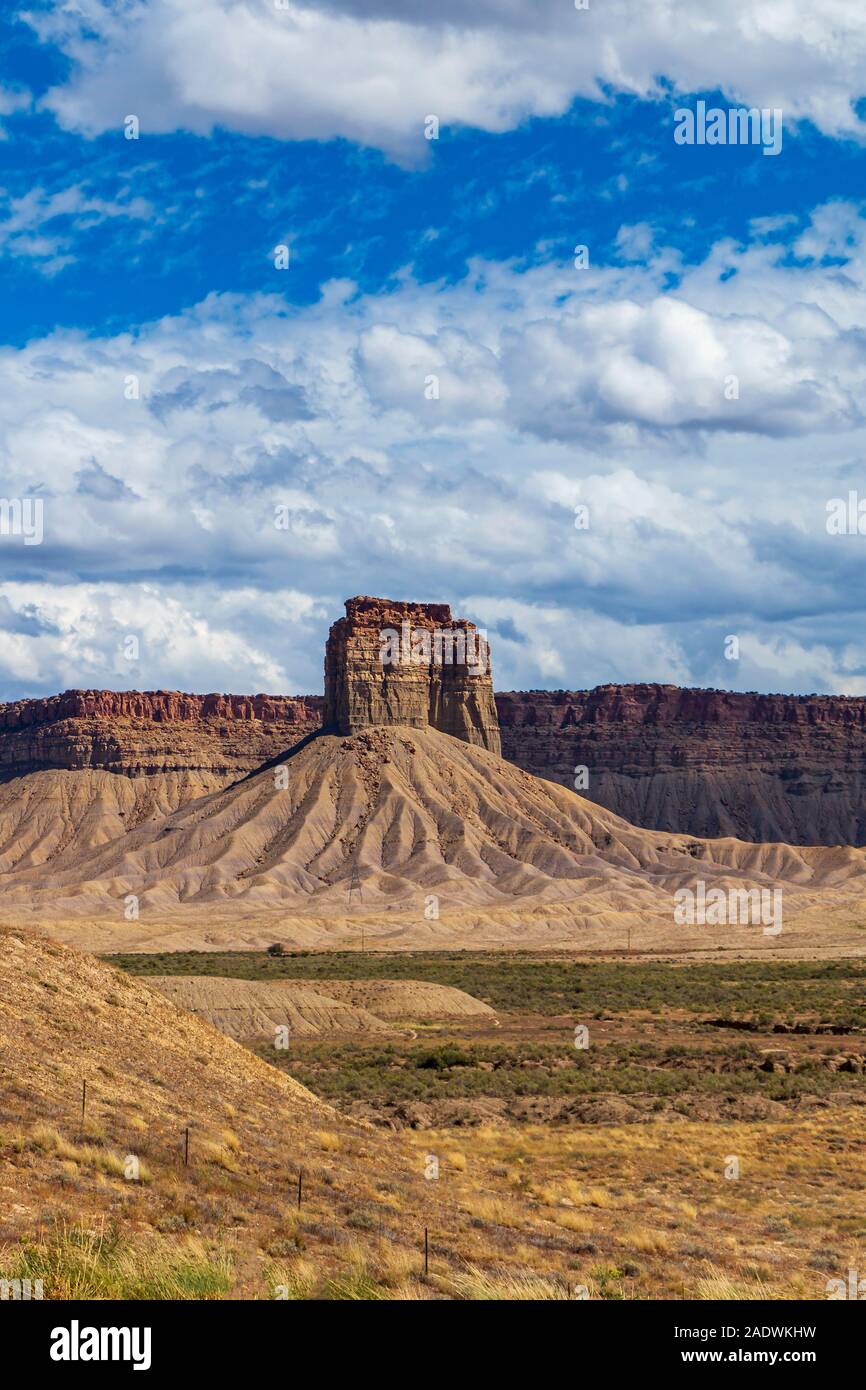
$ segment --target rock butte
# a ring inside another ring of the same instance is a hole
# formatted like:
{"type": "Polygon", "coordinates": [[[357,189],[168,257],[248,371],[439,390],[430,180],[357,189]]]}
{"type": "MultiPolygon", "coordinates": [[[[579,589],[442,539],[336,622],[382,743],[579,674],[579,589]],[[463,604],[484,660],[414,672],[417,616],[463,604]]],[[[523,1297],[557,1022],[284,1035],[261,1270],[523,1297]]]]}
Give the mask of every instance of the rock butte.
{"type": "Polygon", "coordinates": [[[237,695],[88,690],[0,705],[0,779],[7,781],[46,769],[103,769],[132,778],[161,779],[159,805],[169,806],[242,777],[330,721],[347,731],[372,720],[428,725],[498,752],[522,769],[571,788],[577,766],[589,768],[589,784],[580,793],[640,826],[707,836],[734,835],[751,841],[866,845],[866,699],[860,697],[767,695],[681,688],[663,684],[607,685],[590,690],[493,693],[489,668],[480,676],[454,666],[437,673],[415,666],[376,669],[379,626],[475,631],[443,605],[419,605],[356,597],[332,629],[326,665],[327,709],[323,696],[237,695]],[[341,651],[354,665],[340,670],[341,651]]]}
{"type": "Polygon", "coordinates": [[[430,727],[501,755],[501,745],[487,644],[470,621],[453,618],[449,605],[418,604],[363,597],[346,600],[346,615],[332,625],[326,647],[324,725],[346,735],[376,725],[404,725],[417,728],[430,727]],[[382,660],[391,648],[398,659],[382,660]]]}
{"type": "MultiPolygon", "coordinates": [[[[862,899],[866,862],[863,850],[704,838],[636,827],[556,782],[503,760],[487,648],[476,648],[474,627],[442,605],[409,604],[363,597],[350,600],[326,643],[326,696],[314,711],[305,701],[278,698],[84,693],[59,698],[52,723],[26,723],[30,710],[17,706],[5,737],[25,740],[64,727],[77,767],[45,769],[0,781],[0,904],[7,923],[37,922],[91,949],[154,949],[158,941],[177,949],[250,948],[275,939],[298,948],[356,944],[357,935],[398,947],[558,945],[591,939],[604,949],[637,931],[643,949],[707,949],[703,922],[684,929],[672,911],[676,893],[697,884],[750,898],[752,888],[784,891],[785,945],[826,949],[848,933],[847,947],[864,948],[851,916],[862,899]],[[461,637],[464,650],[447,659],[435,639],[461,637]],[[132,770],[151,767],[162,751],[175,768],[148,773],[132,770]]],[[[667,690],[663,699],[568,702],[563,736],[584,725],[586,737],[630,714],[635,728],[670,727],[659,717],[681,693],[667,690]]],[[[738,949],[768,949],[758,922],[733,910],[723,940],[738,949]]]]}

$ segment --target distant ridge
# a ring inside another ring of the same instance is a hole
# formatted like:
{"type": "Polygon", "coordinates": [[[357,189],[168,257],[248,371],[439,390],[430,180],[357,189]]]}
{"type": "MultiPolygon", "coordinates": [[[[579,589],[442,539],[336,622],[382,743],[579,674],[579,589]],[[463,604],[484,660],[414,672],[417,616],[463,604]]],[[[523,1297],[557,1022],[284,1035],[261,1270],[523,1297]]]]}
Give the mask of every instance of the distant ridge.
{"type": "MultiPolygon", "coordinates": [[[[523,769],[573,789],[576,767],[586,766],[589,780],[581,794],[638,825],[705,836],[732,835],[752,841],[866,845],[866,698],[860,696],[760,694],[646,684],[603,685],[590,690],[502,692],[495,695],[503,756],[523,769]]],[[[132,778],[156,779],[150,792],[165,809],[243,776],[321,726],[325,699],[319,695],[199,695],[173,691],[71,690],[55,696],[0,705],[0,778],[9,780],[46,769],[100,769],[132,778]]],[[[0,783],[0,804],[9,792],[0,783]]]]}
{"type": "MultiPolygon", "coordinates": [[[[154,949],[161,940],[187,950],[279,940],[302,946],[350,945],[366,921],[366,942],[416,948],[509,941],[516,945],[583,940],[591,927],[619,942],[631,931],[641,946],[721,943],[768,949],[774,944],[757,921],[732,922],[721,929],[676,924],[673,895],[700,883],[722,891],[778,890],[784,898],[785,946],[795,936],[822,939],[833,922],[850,923],[866,887],[866,855],[863,850],[748,843],[734,839],[702,840],[637,828],[568,790],[519,770],[487,750],[428,727],[376,726],[347,737],[325,733],[309,739],[284,761],[87,847],[78,836],[57,845],[48,863],[18,866],[0,877],[0,914],[4,920],[63,921],[66,935],[96,949],[154,949]]],[[[47,773],[30,780],[94,778],[132,785],[107,773],[47,773]]],[[[11,844],[27,829],[0,815],[0,843],[11,844]]],[[[59,823],[73,828],[81,822],[67,808],[59,823]]],[[[856,947],[866,945],[853,929],[856,947]]]]}

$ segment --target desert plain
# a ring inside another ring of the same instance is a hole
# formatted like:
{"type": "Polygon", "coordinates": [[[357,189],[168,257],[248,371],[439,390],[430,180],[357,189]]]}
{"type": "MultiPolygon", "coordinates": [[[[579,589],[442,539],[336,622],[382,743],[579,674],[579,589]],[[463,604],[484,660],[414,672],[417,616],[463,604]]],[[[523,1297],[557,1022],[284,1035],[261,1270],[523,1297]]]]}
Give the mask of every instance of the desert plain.
{"type": "MultiPolygon", "coordinates": [[[[253,767],[231,766],[244,737],[220,705],[206,737],[230,740],[226,767],[185,751],[185,768],[111,767],[121,749],[153,747],[154,698],[113,726],[48,721],[70,765],[7,776],[0,795],[0,1279],[48,1298],[593,1300],[826,1299],[863,1263],[866,1126],[866,851],[857,843],[786,843],[633,824],[604,805],[503,759],[489,670],[374,672],[382,600],[356,599],[331,633],[321,727],[267,749],[262,706],[249,702],[253,767]],[[682,899],[719,908],[684,921],[682,899]]],[[[195,750],[186,727],[162,741],[195,750]]],[[[443,617],[406,604],[416,622],[443,617]]],[[[77,719],[97,719],[88,696],[77,719]]]]}

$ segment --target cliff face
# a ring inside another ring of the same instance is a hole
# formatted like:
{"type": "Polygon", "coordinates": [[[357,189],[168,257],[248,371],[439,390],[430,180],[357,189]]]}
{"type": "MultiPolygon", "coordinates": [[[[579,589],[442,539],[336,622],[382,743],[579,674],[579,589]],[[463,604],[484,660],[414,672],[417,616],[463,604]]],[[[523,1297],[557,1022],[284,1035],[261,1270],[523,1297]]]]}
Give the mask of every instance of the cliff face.
{"type": "Polygon", "coordinates": [[[640,826],[707,836],[731,835],[755,841],[866,845],[866,700],[857,697],[760,695],[683,689],[665,685],[605,686],[589,691],[505,692],[492,698],[489,673],[472,675],[453,665],[446,681],[431,681],[428,667],[407,665],[383,676],[378,623],[402,636],[403,621],[434,635],[437,626],[456,632],[462,626],[444,606],[392,605],[387,610],[356,608],[332,629],[327,661],[328,702],[319,697],[191,695],[174,692],[71,691],[54,697],[0,706],[0,779],[48,769],[103,769],[132,778],[171,775],[154,793],[167,808],[245,775],[329,721],[347,732],[374,721],[429,725],[498,752],[497,709],[504,757],[527,771],[574,789],[576,767],[586,767],[588,780],[579,793],[640,826]]]}
{"type": "Polygon", "coordinates": [[[322,697],[194,695],[168,691],[146,692],[68,691],[50,698],[0,705],[0,776],[8,778],[39,770],[100,768],[134,777],[167,772],[205,771],[224,781],[247,773],[321,726],[322,697]]]}
{"type": "Polygon", "coordinates": [[[324,724],[348,735],[371,725],[407,725],[418,728],[431,727],[467,742],[501,753],[488,646],[470,621],[453,618],[449,606],[415,604],[365,597],[346,600],[346,616],[333,624],[326,647],[324,724]]]}
{"type": "Polygon", "coordinates": [[[684,689],[666,685],[608,686],[588,691],[512,692],[497,695],[504,756],[535,774],[575,787],[575,768],[586,767],[588,780],[582,794],[638,825],[713,837],[731,834],[748,840],[866,845],[866,700],[859,697],[764,695],[684,689]]]}

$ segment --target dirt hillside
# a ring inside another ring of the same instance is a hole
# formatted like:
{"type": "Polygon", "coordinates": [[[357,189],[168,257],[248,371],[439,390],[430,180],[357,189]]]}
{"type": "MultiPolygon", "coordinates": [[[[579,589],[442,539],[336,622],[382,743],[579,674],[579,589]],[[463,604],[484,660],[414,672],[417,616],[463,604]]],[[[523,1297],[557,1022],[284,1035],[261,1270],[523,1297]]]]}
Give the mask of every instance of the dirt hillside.
{"type": "Polygon", "coordinates": [[[84,953],[38,937],[0,934],[0,1279],[42,1279],[44,1298],[121,1299],[569,1299],[581,1283],[594,1290],[584,1236],[563,1227],[557,1197],[525,1192],[521,1157],[505,1169],[498,1151],[471,1164],[447,1137],[422,1134],[386,1132],[337,1112],[292,1078],[173,1003],[154,988],[84,953]],[[425,1273],[425,1231],[429,1232],[429,1273],[425,1273]]]}
{"type": "Polygon", "coordinates": [[[388,1025],[366,1009],[344,1002],[314,986],[289,982],[259,982],[200,976],[153,976],[148,982],[181,1009],[206,1020],[229,1037],[247,1040],[266,1038],[273,1041],[277,1028],[286,1027],[291,1035],[308,1037],[363,1032],[388,1032],[388,1025]]]}
{"type": "MultiPolygon", "coordinates": [[[[490,752],[431,729],[373,728],[351,737],[323,735],[300,747],[284,761],[87,850],[72,842],[47,864],[0,874],[0,921],[51,920],[65,937],[103,950],[154,948],[165,943],[199,949],[218,944],[261,945],[272,939],[315,945],[354,944],[365,920],[380,945],[491,944],[559,944],[597,927],[621,940],[633,928],[646,946],[706,946],[707,930],[680,926],[674,920],[674,893],[685,887],[783,891],[786,928],[812,936],[858,922],[866,879],[866,851],[845,847],[806,847],[694,838],[637,828],[558,785],[523,772],[490,752]]],[[[759,925],[726,925],[716,943],[746,945],[762,934],[759,925]]],[[[854,950],[866,946],[855,932],[854,950]]]]}
{"type": "Polygon", "coordinates": [[[162,818],[183,803],[201,797],[223,785],[224,780],[207,772],[167,772],[144,777],[126,777],[98,769],[38,771],[0,783],[0,874],[46,865],[58,855],[75,856],[110,842],[150,820],[162,818]]]}
{"type": "Polygon", "coordinates": [[[495,1010],[487,1004],[458,988],[420,980],[328,980],[324,987],[330,996],[371,1012],[382,1019],[424,1020],[495,1017],[495,1010]]]}
{"type": "MultiPolygon", "coordinates": [[[[28,1242],[36,1242],[35,1268],[45,1270],[47,1299],[87,1289],[99,1278],[122,1292],[96,1296],[269,1297],[301,1251],[306,1279],[353,1278],[363,1244],[379,1262],[380,1241],[387,1241],[392,1279],[417,1270],[425,1225],[436,1231],[436,1243],[459,1259],[461,1217],[449,1206],[444,1188],[423,1180],[423,1159],[398,1141],[342,1116],[286,1075],[151,988],[88,955],[52,942],[0,933],[0,1276],[18,1268],[28,1242]],[[297,1216],[298,1169],[304,1168],[304,1205],[297,1216]],[[184,1135],[190,1133],[189,1165],[184,1165],[184,1135]],[[95,1230],[94,1244],[71,1231],[95,1230]],[[138,1177],[129,1177],[129,1159],[139,1162],[138,1177]],[[166,1294],[171,1279],[188,1290],[166,1294]]],[[[450,1255],[435,1258],[440,1272],[450,1266],[450,1255]]]]}
{"type": "Polygon", "coordinates": [[[330,981],[325,984],[300,981],[258,982],[210,976],[149,976],[147,981],[179,1007],[208,1021],[226,1035],[243,1040],[266,1039],[273,1042],[278,1027],[287,1027],[290,1036],[307,1037],[389,1032],[388,1019],[425,1020],[465,1017],[495,1016],[492,1008],[457,988],[421,981],[330,981]]]}

